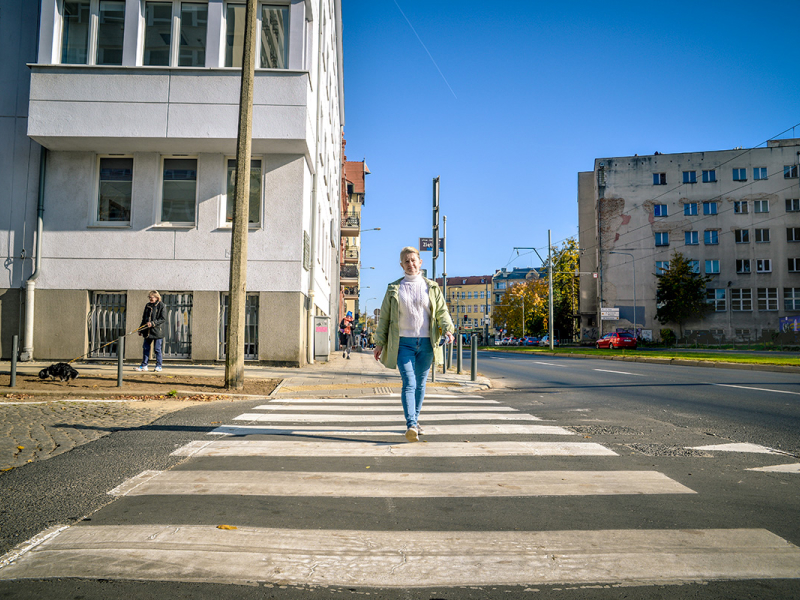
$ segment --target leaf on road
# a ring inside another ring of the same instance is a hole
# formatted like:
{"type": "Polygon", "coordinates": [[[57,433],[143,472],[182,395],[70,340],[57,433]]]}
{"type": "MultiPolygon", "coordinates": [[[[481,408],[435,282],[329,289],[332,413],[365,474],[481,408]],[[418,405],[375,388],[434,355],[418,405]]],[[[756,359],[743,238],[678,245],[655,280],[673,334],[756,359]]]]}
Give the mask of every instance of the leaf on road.
{"type": "Polygon", "coordinates": [[[222,524],[224,525],[218,525],[217,527],[218,529],[227,530],[234,530],[239,529],[235,526],[227,525],[222,524]]]}

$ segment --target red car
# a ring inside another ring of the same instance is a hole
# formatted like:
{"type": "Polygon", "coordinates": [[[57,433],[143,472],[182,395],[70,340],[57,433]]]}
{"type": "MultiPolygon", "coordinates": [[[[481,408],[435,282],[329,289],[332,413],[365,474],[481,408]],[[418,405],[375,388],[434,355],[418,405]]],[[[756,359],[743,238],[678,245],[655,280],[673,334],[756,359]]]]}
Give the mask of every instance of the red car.
{"type": "Polygon", "coordinates": [[[637,349],[637,339],[630,334],[626,333],[610,333],[605,335],[596,342],[596,349],[606,348],[610,349],[619,348],[626,348],[637,349]]]}

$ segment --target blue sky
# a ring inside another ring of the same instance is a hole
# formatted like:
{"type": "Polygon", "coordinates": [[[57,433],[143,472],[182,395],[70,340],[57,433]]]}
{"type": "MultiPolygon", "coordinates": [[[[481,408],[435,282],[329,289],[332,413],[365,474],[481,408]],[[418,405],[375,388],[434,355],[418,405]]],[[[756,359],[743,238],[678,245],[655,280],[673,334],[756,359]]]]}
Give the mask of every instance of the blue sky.
{"type": "MultiPolygon", "coordinates": [[[[362,228],[382,228],[362,234],[362,301],[382,297],[387,283],[400,276],[399,249],[431,235],[431,179],[441,176],[441,215],[447,215],[448,276],[492,274],[497,268],[540,265],[534,254],[516,257],[513,246],[546,248],[549,228],[555,242],[577,234],[577,172],[592,170],[595,158],[758,146],[800,122],[800,62],[796,52],[798,1],[748,2],[590,2],[547,3],[519,0],[492,3],[467,0],[343,0],[346,155],[349,161],[365,159],[370,169],[362,228]]],[[[785,133],[779,137],[800,137],[800,127],[785,133]]],[[[431,268],[430,253],[423,253],[424,267],[431,268]]]]}

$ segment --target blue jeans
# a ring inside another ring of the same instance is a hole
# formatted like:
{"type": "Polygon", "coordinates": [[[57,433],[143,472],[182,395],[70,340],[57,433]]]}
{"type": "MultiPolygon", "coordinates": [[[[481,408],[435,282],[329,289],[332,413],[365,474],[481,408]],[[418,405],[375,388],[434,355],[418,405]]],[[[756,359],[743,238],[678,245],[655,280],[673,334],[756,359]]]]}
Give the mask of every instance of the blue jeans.
{"type": "Polygon", "coordinates": [[[426,382],[434,357],[432,344],[429,337],[418,338],[400,337],[399,342],[397,362],[402,381],[402,401],[407,427],[417,426],[418,420],[424,397],[426,382]]]}
{"type": "Polygon", "coordinates": [[[156,367],[162,367],[162,353],[163,339],[151,339],[145,338],[143,345],[143,355],[142,366],[148,366],[151,344],[154,341],[154,349],[156,360],[156,367]]]}

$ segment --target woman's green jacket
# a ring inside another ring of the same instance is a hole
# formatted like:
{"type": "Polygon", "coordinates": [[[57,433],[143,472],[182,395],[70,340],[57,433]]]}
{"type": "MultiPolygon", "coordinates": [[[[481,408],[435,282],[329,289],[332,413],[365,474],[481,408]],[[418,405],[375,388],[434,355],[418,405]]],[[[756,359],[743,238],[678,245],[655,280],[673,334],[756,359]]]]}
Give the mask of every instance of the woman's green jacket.
{"type": "MultiPolygon", "coordinates": [[[[399,343],[399,287],[402,278],[389,284],[382,303],[376,335],[376,345],[383,347],[380,359],[383,365],[391,369],[396,368],[399,343]]],[[[428,288],[430,303],[430,338],[434,352],[434,365],[443,364],[443,349],[438,344],[439,339],[446,332],[454,332],[455,328],[448,311],[447,306],[440,287],[435,281],[425,278],[428,288]]]]}

